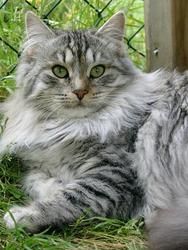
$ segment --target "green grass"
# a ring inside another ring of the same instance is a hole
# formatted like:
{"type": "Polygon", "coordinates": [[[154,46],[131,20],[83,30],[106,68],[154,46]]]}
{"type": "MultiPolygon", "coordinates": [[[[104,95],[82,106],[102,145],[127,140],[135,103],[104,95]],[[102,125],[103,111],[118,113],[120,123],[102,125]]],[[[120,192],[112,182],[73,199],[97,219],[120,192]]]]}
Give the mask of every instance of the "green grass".
{"type": "MultiPolygon", "coordinates": [[[[7,230],[2,219],[5,212],[8,208],[15,204],[23,204],[28,199],[21,190],[21,167],[19,161],[8,156],[5,156],[0,163],[0,249],[13,250],[28,250],[32,249],[41,250],[45,249],[50,250],[66,249],[95,250],[106,250],[110,249],[115,250],[124,249],[133,250],[146,249],[145,241],[143,233],[143,222],[132,220],[126,223],[122,221],[102,218],[91,218],[93,219],[80,218],[76,223],[65,228],[61,231],[47,231],[40,234],[30,235],[20,228],[12,230],[7,230]]],[[[119,10],[124,10],[127,14],[127,19],[126,38],[132,37],[139,27],[143,25],[143,0],[113,0],[107,9],[103,13],[104,19],[99,22],[96,12],[81,0],[76,1],[64,0],[49,16],[49,21],[51,25],[55,27],[78,28],[85,28],[102,25],[112,14],[119,10]]],[[[10,0],[0,11],[0,37],[4,40],[8,42],[18,51],[23,38],[24,28],[24,13],[28,10],[34,9],[22,0],[10,0]]],[[[18,59],[17,54],[2,42],[0,40],[0,100],[4,100],[15,88],[14,71],[8,74],[15,66],[18,59]]],[[[40,17],[47,13],[53,5],[54,0],[29,0],[37,8],[36,12],[40,17]]],[[[131,44],[139,51],[145,54],[144,35],[144,29],[136,35],[131,44]]],[[[140,54],[130,49],[128,51],[131,58],[140,68],[144,68],[145,64],[145,59],[140,54]]],[[[105,6],[108,0],[90,0],[91,4],[100,10],[105,6]]],[[[0,1],[1,6],[3,1],[0,1]]]]}

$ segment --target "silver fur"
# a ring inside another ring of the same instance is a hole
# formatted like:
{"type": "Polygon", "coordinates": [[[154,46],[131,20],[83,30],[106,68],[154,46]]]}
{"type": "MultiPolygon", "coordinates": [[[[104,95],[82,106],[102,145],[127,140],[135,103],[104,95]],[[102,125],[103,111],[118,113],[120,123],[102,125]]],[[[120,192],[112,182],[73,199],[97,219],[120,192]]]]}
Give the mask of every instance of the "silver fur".
{"type": "MultiPolygon", "coordinates": [[[[5,114],[8,119],[5,130],[0,142],[1,153],[10,152],[19,156],[29,171],[24,180],[24,189],[32,197],[33,201],[25,207],[12,207],[10,211],[18,224],[23,225],[28,231],[38,231],[41,227],[51,225],[62,225],[74,221],[86,210],[91,210],[91,215],[95,214],[112,217],[125,218],[142,215],[149,219],[155,210],[168,208],[175,197],[187,196],[187,181],[188,177],[187,158],[187,118],[187,104],[188,100],[187,89],[187,72],[183,75],[162,71],[146,74],[135,68],[125,54],[123,45],[124,15],[120,12],[115,15],[97,31],[58,31],[50,30],[32,13],[28,13],[26,24],[27,38],[23,46],[23,52],[17,72],[17,90],[5,104],[5,114]],[[70,80],[59,79],[53,75],[51,69],[54,64],[62,64],[68,67],[70,74],[70,80]],[[87,77],[92,66],[98,64],[105,65],[106,70],[103,76],[96,79],[87,77]],[[72,91],[83,85],[89,87],[89,93],[85,95],[81,103],[72,91]]],[[[14,227],[14,222],[8,211],[5,216],[5,221],[8,227],[14,227]]]]}

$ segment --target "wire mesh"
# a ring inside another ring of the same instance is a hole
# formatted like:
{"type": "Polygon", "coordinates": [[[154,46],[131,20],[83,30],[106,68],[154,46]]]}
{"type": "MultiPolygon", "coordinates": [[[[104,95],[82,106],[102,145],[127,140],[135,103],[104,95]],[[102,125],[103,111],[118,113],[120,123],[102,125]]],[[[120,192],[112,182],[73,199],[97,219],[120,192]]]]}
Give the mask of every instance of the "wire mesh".
{"type": "Polygon", "coordinates": [[[144,68],[145,64],[145,53],[144,30],[144,13],[143,9],[144,1],[142,0],[70,0],[13,0],[0,0],[0,80],[0,99],[3,99],[7,94],[13,90],[15,86],[14,79],[14,73],[20,52],[19,51],[19,46],[24,35],[24,22],[23,20],[24,14],[27,10],[31,10],[41,17],[46,23],[54,27],[82,28],[99,27],[103,23],[113,14],[120,9],[125,11],[127,18],[127,27],[125,39],[125,43],[127,43],[129,54],[132,59],[139,67],[144,68]]]}

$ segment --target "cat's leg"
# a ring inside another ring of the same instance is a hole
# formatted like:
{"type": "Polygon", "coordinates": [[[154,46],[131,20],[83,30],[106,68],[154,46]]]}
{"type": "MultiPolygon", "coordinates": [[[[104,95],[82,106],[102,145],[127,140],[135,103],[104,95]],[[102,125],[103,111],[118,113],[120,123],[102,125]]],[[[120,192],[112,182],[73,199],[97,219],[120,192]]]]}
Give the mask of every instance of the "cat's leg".
{"type": "Polygon", "coordinates": [[[46,173],[42,172],[38,170],[33,170],[24,178],[23,187],[24,191],[34,200],[42,200],[49,199],[50,196],[54,194],[54,189],[57,189],[60,181],[57,178],[51,177],[46,173]]]}
{"type": "Polygon", "coordinates": [[[101,172],[97,174],[89,174],[86,176],[76,180],[74,182],[64,185],[58,181],[55,186],[53,184],[46,189],[45,199],[35,200],[27,206],[21,207],[12,207],[9,212],[7,212],[4,218],[7,227],[14,228],[16,223],[22,226],[27,230],[31,232],[39,231],[41,227],[45,227],[51,225],[63,226],[65,224],[73,222],[81,216],[85,212],[90,215],[95,215],[113,217],[117,217],[118,212],[122,213],[124,217],[129,217],[133,209],[133,204],[136,204],[134,200],[135,190],[132,178],[124,173],[119,173],[116,166],[116,172],[105,174],[101,172]],[[123,211],[118,211],[122,203],[123,205],[123,211]],[[49,189],[52,193],[48,196],[49,189]]]}
{"type": "MultiPolygon", "coordinates": [[[[50,196],[53,197],[54,190],[58,187],[57,183],[59,183],[58,179],[51,177],[47,174],[38,170],[33,170],[24,178],[23,187],[24,191],[34,200],[40,200],[44,201],[50,197],[50,196]]],[[[29,223],[30,217],[31,216],[37,216],[37,211],[32,205],[30,206],[15,206],[13,207],[5,214],[4,219],[8,228],[14,228],[17,222],[22,221],[22,223],[26,228],[28,227],[31,232],[36,230],[35,229],[32,225],[32,223],[29,223]]]]}

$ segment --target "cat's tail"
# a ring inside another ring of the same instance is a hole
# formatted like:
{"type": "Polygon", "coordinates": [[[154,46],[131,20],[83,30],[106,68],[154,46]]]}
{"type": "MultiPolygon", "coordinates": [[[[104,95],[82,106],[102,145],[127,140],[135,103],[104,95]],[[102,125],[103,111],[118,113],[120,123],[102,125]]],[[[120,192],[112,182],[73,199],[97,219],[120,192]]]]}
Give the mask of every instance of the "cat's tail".
{"type": "Polygon", "coordinates": [[[155,250],[188,250],[188,199],[182,198],[175,201],[171,204],[170,208],[163,210],[158,211],[148,224],[148,226],[146,221],[149,237],[150,249],[155,250]]]}

